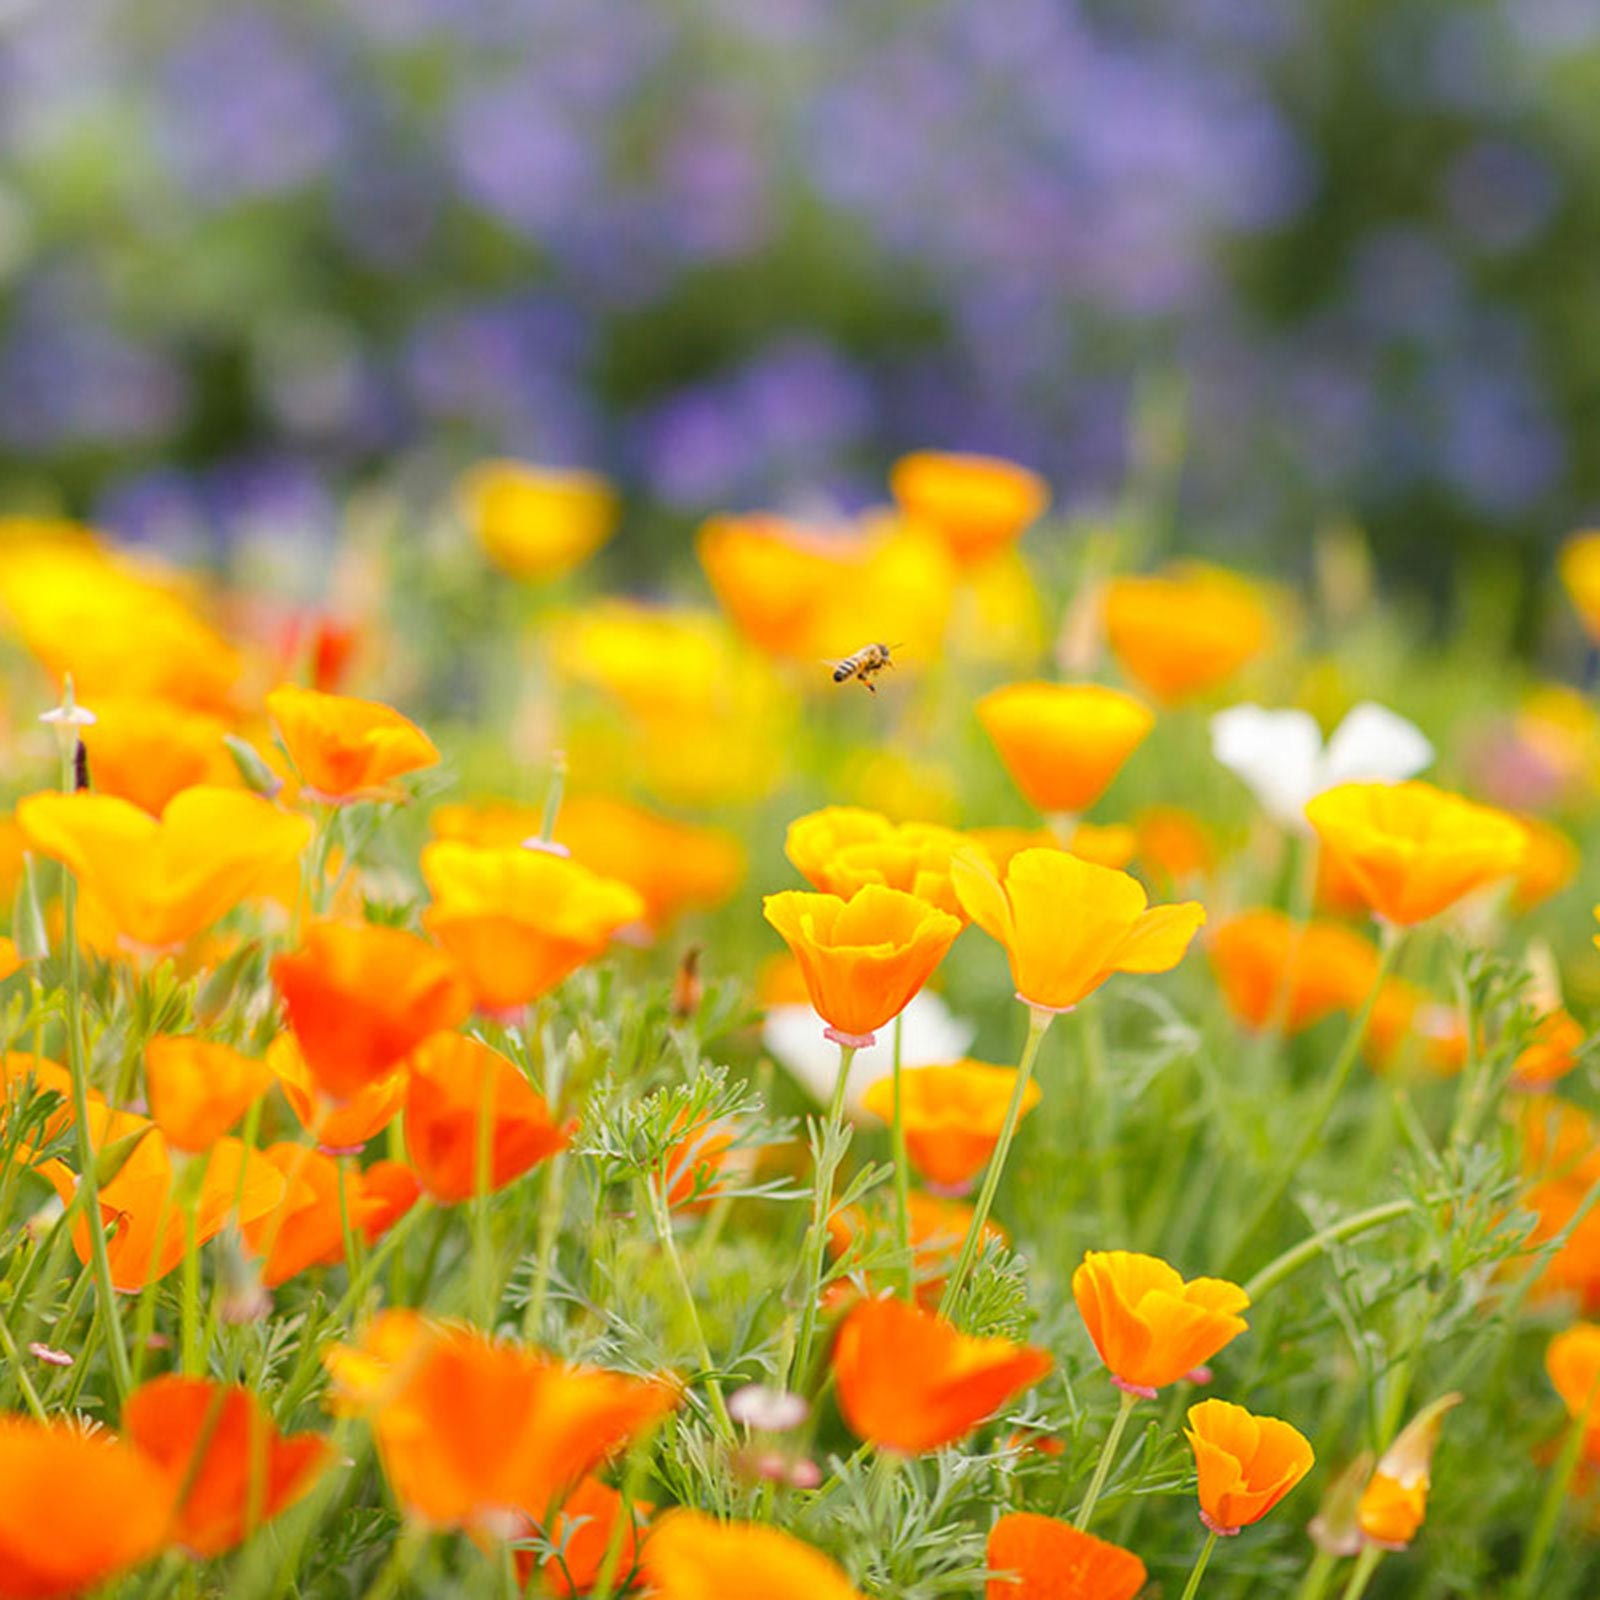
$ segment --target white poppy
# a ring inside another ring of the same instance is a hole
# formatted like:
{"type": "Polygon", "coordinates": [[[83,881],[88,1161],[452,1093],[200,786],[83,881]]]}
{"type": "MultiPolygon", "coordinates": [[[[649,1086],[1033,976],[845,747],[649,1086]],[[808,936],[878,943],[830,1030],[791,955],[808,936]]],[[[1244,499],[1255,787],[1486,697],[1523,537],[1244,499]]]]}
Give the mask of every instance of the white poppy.
{"type": "MultiPolygon", "coordinates": [[[[769,1007],[763,1023],[763,1041],[770,1054],[793,1075],[818,1103],[826,1104],[832,1095],[839,1061],[839,1047],[824,1037],[825,1021],[807,1004],[792,1004],[769,1007]]],[[[954,1017],[939,997],[924,991],[915,996],[903,1012],[902,1067],[949,1064],[964,1058],[976,1031],[972,1025],[954,1017]]],[[[878,1029],[874,1045],[856,1051],[851,1067],[846,1093],[846,1111],[853,1120],[870,1120],[859,1103],[869,1085],[892,1074],[894,1024],[878,1029]]]]}
{"type": "Polygon", "coordinates": [[[1239,705],[1212,717],[1212,749],[1217,760],[1245,782],[1269,815],[1285,826],[1305,832],[1304,805],[1326,789],[1349,781],[1398,782],[1422,771],[1434,760],[1433,746],[1414,724],[1374,702],[1363,702],[1351,710],[1324,745],[1316,720],[1304,710],[1269,710],[1253,704],[1239,705]]]}

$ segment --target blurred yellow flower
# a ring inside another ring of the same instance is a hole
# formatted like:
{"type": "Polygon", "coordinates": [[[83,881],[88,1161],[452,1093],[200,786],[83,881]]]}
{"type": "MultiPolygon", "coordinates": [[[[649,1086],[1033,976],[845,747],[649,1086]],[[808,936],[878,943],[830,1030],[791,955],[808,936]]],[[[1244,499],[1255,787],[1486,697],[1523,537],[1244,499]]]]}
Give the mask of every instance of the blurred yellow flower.
{"type": "Polygon", "coordinates": [[[984,455],[920,451],[903,456],[892,466],[889,477],[892,495],[910,520],[936,533],[961,565],[971,565],[1008,548],[1048,510],[1050,487],[1040,475],[1009,461],[984,455]]]}
{"type": "Polygon", "coordinates": [[[1600,644],[1600,529],[1580,532],[1562,546],[1558,562],[1560,577],[1590,638],[1600,644]]]}
{"type": "Polygon", "coordinates": [[[1108,583],[1105,594],[1105,623],[1109,645],[1125,673],[1164,704],[1174,704],[1199,696],[1229,680],[1244,664],[1267,648],[1272,631],[1268,607],[1258,586],[1234,573],[1198,564],[1185,564],[1152,576],[1125,576],[1108,583]]]}
{"type": "Polygon", "coordinates": [[[1031,682],[1009,685],[990,692],[977,703],[977,714],[1010,774],[1031,804],[1044,813],[1077,813],[1095,803],[1154,725],[1153,713],[1133,697],[1103,686],[1031,682]]]}
{"type": "Polygon", "coordinates": [[[544,468],[512,460],[488,460],[463,474],[458,491],[462,514],[491,561],[514,578],[536,581],[553,579],[581,565],[612,536],[619,514],[619,497],[606,479],[593,472],[544,468]]]}
{"type": "Polygon", "coordinates": [[[199,785],[234,788],[240,784],[236,768],[223,741],[229,724],[218,716],[160,699],[119,697],[98,697],[93,706],[95,722],[82,731],[94,787],[98,792],[123,797],[153,815],[159,815],[168,802],[183,789],[199,785]]]}

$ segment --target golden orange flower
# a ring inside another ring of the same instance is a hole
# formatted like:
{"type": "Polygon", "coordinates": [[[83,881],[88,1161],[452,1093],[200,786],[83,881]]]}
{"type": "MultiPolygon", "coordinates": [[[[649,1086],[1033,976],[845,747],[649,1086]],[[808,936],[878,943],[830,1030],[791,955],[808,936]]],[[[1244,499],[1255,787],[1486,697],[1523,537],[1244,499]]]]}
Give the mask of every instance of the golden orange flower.
{"type": "Polygon", "coordinates": [[[880,813],[856,807],[831,806],[801,816],[789,824],[785,839],[785,852],[791,862],[816,889],[846,899],[868,884],[878,884],[912,894],[953,915],[961,915],[949,878],[951,858],[967,842],[958,831],[927,823],[894,823],[880,813]]]}
{"type": "Polygon", "coordinates": [[[15,1416],[0,1417],[0,1594],[8,1600],[62,1600],[91,1591],[156,1555],[164,1545],[175,1486],[135,1448],[66,1420],[41,1423],[15,1416]]]}
{"type": "Polygon", "coordinates": [[[1173,569],[1161,575],[1117,578],[1107,585],[1104,598],[1104,616],[1108,642],[1124,671],[1161,702],[1171,705],[1200,695],[1226,681],[1268,645],[1272,633],[1268,609],[1258,589],[1243,578],[1219,569],[1196,565],[1173,569]]]}
{"type": "Polygon", "coordinates": [[[20,970],[23,964],[14,940],[9,937],[0,936],[0,983],[20,970]]]}
{"type": "Polygon", "coordinates": [[[1150,973],[1168,971],[1179,963],[1206,916],[1197,902],[1148,908],[1144,888],[1128,874],[1089,863],[1060,850],[1028,849],[1011,858],[1003,883],[985,854],[973,849],[959,854],[953,863],[952,878],[963,907],[977,924],[1005,947],[1019,998],[1040,1011],[1068,1010],[1117,972],[1150,973]]]}
{"type": "Polygon", "coordinates": [[[1152,711],[1130,695],[1101,685],[1026,682],[995,689],[977,703],[977,714],[1014,781],[1030,803],[1044,813],[1074,813],[1087,809],[1100,797],[1154,724],[1152,711]]]}
{"type": "Polygon", "coordinates": [[[1137,812],[1133,824],[1136,836],[1136,855],[1146,869],[1175,885],[1185,885],[1210,874],[1217,864],[1218,852],[1216,840],[1210,829],[1191,812],[1176,806],[1152,806],[1137,812]]]}
{"type": "Polygon", "coordinates": [[[1419,780],[1397,784],[1353,783],[1326,790],[1307,804],[1306,815],[1328,854],[1356,888],[1370,911],[1396,925],[1410,926],[1440,914],[1469,893],[1517,871],[1526,850],[1526,832],[1516,820],[1502,812],[1476,804],[1419,780]]]}
{"type": "Polygon", "coordinates": [[[1431,1464],[1445,1417],[1463,1398],[1459,1393],[1448,1394],[1426,1406],[1397,1436],[1379,1460],[1359,1502],[1357,1516],[1362,1536],[1369,1542],[1391,1550],[1403,1549],[1411,1542],[1424,1519],[1430,1485],[1431,1464]]]}
{"type": "Polygon", "coordinates": [[[1378,993],[1362,1043],[1363,1052],[1374,1069],[1384,1073],[1395,1068],[1406,1045],[1414,1039],[1420,1047],[1420,1060],[1425,1069],[1440,1076],[1449,1076],[1461,1070],[1466,1061],[1468,1042],[1465,1021],[1457,1007],[1431,1000],[1424,990],[1402,978],[1386,977],[1378,993]]]}
{"type": "Polygon", "coordinates": [[[273,1070],[263,1061],[247,1057],[226,1045],[193,1037],[161,1035],[152,1038],[145,1051],[145,1080],[152,1118],[174,1148],[192,1153],[206,1150],[231,1127],[274,1082],[273,1070]]]}
{"type": "Polygon", "coordinates": [[[121,1414],[125,1435],[181,1492],[168,1538],[199,1558],[209,1558],[231,1549],[304,1496],[333,1457],[327,1441],[311,1433],[281,1436],[265,1406],[248,1388],[170,1374],[147,1383],[130,1395],[121,1414]]]}
{"type": "Polygon", "coordinates": [[[1600,642],[1600,531],[1584,531],[1574,536],[1563,545],[1558,564],[1561,579],[1591,639],[1600,642]]]}
{"type": "Polygon", "coordinates": [[[1574,1422],[1581,1421],[1585,1430],[1584,1455],[1587,1460],[1600,1463],[1600,1390],[1600,1324],[1581,1322],[1555,1336],[1547,1348],[1545,1364],[1549,1378],[1574,1422]]]}
{"type": "Polygon", "coordinates": [[[643,1573],[649,1593],[657,1600],[728,1600],[735,1596],[759,1596],[761,1600],[865,1600],[840,1567],[820,1552],[783,1531],[765,1524],[726,1522],[693,1510],[677,1509],[662,1517],[652,1528],[643,1556],[643,1573]]]}
{"type": "Polygon", "coordinates": [[[987,1580],[984,1600],[1132,1600],[1143,1586],[1147,1575],[1144,1563],[1131,1552],[1055,1518],[1032,1513],[1008,1512],[999,1517],[989,1532],[985,1564],[998,1575],[987,1580]]]}
{"type": "Polygon", "coordinates": [[[302,852],[311,839],[310,821],[280,811],[268,801],[242,790],[199,787],[185,790],[169,802],[158,821],[127,800],[85,791],[68,795],[45,791],[19,801],[16,818],[31,849],[63,863],[108,917],[125,945],[147,951],[168,949],[194,937],[254,893],[302,852]]]}
{"type": "Polygon", "coordinates": [[[1513,1081],[1520,1089],[1544,1089],[1574,1069],[1587,1036],[1584,1029],[1565,1008],[1558,1008],[1538,1019],[1527,1043],[1517,1057],[1513,1067],[1513,1081]]]}
{"type": "Polygon", "coordinates": [[[267,695],[265,705],[308,797],[321,803],[338,804],[363,799],[404,797],[393,781],[403,775],[435,765],[440,758],[436,747],[423,731],[398,711],[384,704],[284,684],[267,695]]]}
{"type": "Polygon", "coordinates": [[[455,1026],[466,1017],[472,998],[452,959],[403,930],[364,923],[318,922],[306,929],[298,949],[278,955],[271,970],[308,1071],[323,1096],[342,1103],[391,1073],[411,1050],[429,1035],[455,1026]]]}
{"type": "Polygon", "coordinates": [[[325,1098],[312,1077],[293,1033],[284,1032],[271,1041],[264,1059],[297,1120],[327,1152],[349,1152],[357,1150],[390,1123],[404,1102],[407,1086],[404,1066],[362,1087],[347,1099],[336,1103],[325,1098]]]}
{"type": "MultiPolygon", "coordinates": [[[[929,1182],[951,1191],[969,1184],[987,1163],[997,1143],[1017,1077],[1016,1069],[966,1060],[954,1064],[907,1069],[901,1072],[902,1122],[909,1159],[929,1182]]],[[[884,1077],[871,1084],[862,1096],[863,1107],[886,1122],[893,1121],[894,1078],[884,1077]]],[[[1023,1116],[1039,1103],[1042,1094],[1036,1081],[1029,1080],[1020,1109],[1023,1116]]]]}
{"type": "Polygon", "coordinates": [[[1371,942],[1339,924],[1315,921],[1300,925],[1280,911],[1264,908],[1242,913],[1218,925],[1208,939],[1209,956],[1229,1010],[1246,1026],[1258,1030],[1280,1019],[1286,1032],[1296,1034],[1335,1012],[1359,1010],[1378,978],[1379,954],[1371,942]]]}
{"type": "Polygon", "coordinates": [[[609,481],[594,472],[540,467],[513,460],[487,460],[465,473],[458,487],[462,513],[490,560],[513,577],[534,581],[552,580],[581,565],[611,537],[619,517],[620,501],[609,481]]]}
{"type": "MultiPolygon", "coordinates": [[[[621,1494],[598,1478],[590,1475],[568,1497],[549,1531],[548,1542],[560,1552],[546,1557],[540,1566],[542,1581],[551,1593],[563,1596],[586,1594],[595,1587],[606,1560],[615,1529],[621,1524],[614,1570],[617,1591],[626,1591],[638,1566],[646,1535],[645,1520],[652,1508],[643,1502],[634,1502],[629,1515],[621,1494]]],[[[524,1587],[532,1580],[536,1559],[533,1551],[516,1551],[516,1571],[524,1587]]]]}
{"type": "Polygon", "coordinates": [[[961,930],[960,920],[913,895],[871,883],[846,900],[834,895],[787,891],[765,897],[762,908],[767,921],[780,933],[800,964],[813,1008],[828,1023],[828,1036],[846,1046],[869,1044],[877,1029],[896,1017],[928,980],[961,930]]]}
{"type": "Polygon", "coordinates": [[[1513,881],[1509,905],[1520,914],[1525,914],[1562,891],[1576,878],[1581,863],[1577,845],[1563,830],[1540,818],[1523,816],[1518,818],[1526,833],[1526,849],[1513,881]]]}
{"type": "Polygon", "coordinates": [[[988,826],[967,830],[965,837],[968,843],[981,849],[990,859],[996,872],[1003,876],[1013,858],[1026,849],[1061,849],[1065,847],[1049,827],[988,826]]]}
{"type": "Polygon", "coordinates": [[[1303,1479],[1314,1463],[1314,1451],[1304,1436],[1291,1425],[1276,1418],[1254,1415],[1243,1407],[1213,1398],[1188,1409],[1186,1434],[1196,1460],[1201,1519],[1210,1531],[1227,1536],[1260,1520],[1303,1479]]]}
{"type": "Polygon", "coordinates": [[[854,1434],[885,1448],[913,1455],[956,1442],[986,1420],[1009,1398],[1042,1378],[1054,1365],[1048,1351],[999,1338],[976,1338],[963,1334],[940,1316],[897,1299],[864,1300],[851,1311],[837,1332],[832,1357],[841,1411],[854,1434]]]}
{"type": "MultiPolygon", "coordinates": [[[[931,1311],[936,1307],[974,1217],[974,1208],[963,1200],[916,1189],[908,1196],[908,1220],[918,1303],[931,1311]]],[[[890,1221],[880,1213],[852,1206],[834,1211],[828,1221],[830,1249],[841,1256],[863,1229],[875,1245],[888,1241],[890,1221]]],[[[1009,1244],[1009,1237],[1004,1228],[990,1217],[984,1220],[981,1243],[1009,1244]]]]}
{"type": "Polygon", "coordinates": [[[97,696],[93,706],[95,722],[81,731],[96,792],[124,798],[156,817],[181,790],[197,786],[238,787],[237,772],[223,740],[229,724],[218,716],[165,700],[97,696]]]}
{"type": "Polygon", "coordinates": [[[424,915],[428,929],[459,963],[479,1007],[492,1012],[507,1012],[544,994],[602,952],[616,931],[646,915],[644,899],[636,890],[545,849],[482,849],[449,841],[437,841],[424,847],[420,865],[435,902],[424,915]]]}
{"type": "Polygon", "coordinates": [[[938,534],[958,562],[967,567],[1007,549],[1048,510],[1050,487],[1040,475],[1009,461],[983,455],[921,451],[902,456],[889,470],[890,491],[907,517],[938,534]]]}
{"type": "Polygon", "coordinates": [[[1174,1268],[1159,1258],[1125,1251],[1089,1252],[1071,1280],[1074,1297],[1094,1345],[1119,1388],[1149,1399],[1160,1388],[1181,1380],[1248,1328],[1241,1313],[1250,1305],[1244,1289],[1223,1279],[1199,1278],[1185,1282],[1174,1268]]]}
{"type": "Polygon", "coordinates": [[[1119,870],[1127,868],[1134,858],[1137,850],[1137,835],[1131,826],[1124,824],[1101,825],[1080,821],[1073,830],[1067,848],[1069,853],[1091,863],[1119,870]]]}
{"type": "Polygon", "coordinates": [[[544,1100],[512,1062],[480,1041],[446,1031],[427,1040],[410,1056],[404,1124],[407,1154],[425,1190],[438,1202],[451,1205],[482,1192],[494,1192],[566,1146],[573,1128],[556,1125],[544,1100]],[[486,1189],[478,1173],[480,1132],[488,1121],[486,1189]]]}

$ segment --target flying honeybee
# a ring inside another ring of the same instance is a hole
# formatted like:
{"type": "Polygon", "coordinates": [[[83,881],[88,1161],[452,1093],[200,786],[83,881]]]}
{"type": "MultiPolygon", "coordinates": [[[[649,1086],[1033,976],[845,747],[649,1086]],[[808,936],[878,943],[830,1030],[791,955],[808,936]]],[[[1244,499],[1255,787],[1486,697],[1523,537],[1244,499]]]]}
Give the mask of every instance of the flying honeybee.
{"type": "Polygon", "coordinates": [[[881,642],[870,644],[834,664],[832,676],[835,683],[843,683],[855,678],[870,692],[876,693],[876,687],[872,681],[875,675],[893,665],[890,646],[881,642]]]}

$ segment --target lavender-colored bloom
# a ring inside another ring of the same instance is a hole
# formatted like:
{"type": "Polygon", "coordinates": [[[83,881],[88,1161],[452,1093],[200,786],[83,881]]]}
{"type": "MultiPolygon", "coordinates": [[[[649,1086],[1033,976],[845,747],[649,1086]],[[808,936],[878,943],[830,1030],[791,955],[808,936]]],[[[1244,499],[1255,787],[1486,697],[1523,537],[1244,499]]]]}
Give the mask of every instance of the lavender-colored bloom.
{"type": "Polygon", "coordinates": [[[1532,243],[1551,221],[1559,200],[1559,184],[1547,160],[1527,147],[1499,139],[1485,139],[1472,144],[1451,166],[1445,176],[1445,194],[1451,215],[1458,227],[1484,251],[1497,254],[1522,249],[1532,243]]]}

